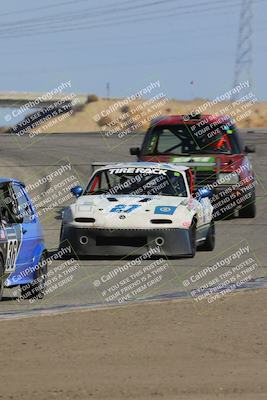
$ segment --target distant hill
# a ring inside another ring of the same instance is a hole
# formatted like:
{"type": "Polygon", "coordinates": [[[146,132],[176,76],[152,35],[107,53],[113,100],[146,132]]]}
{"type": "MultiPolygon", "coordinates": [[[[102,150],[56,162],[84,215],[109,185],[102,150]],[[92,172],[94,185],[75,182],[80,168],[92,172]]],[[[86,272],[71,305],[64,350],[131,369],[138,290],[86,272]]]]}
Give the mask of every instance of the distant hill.
{"type": "MultiPolygon", "coordinates": [[[[53,133],[76,132],[117,131],[127,131],[125,130],[144,131],[147,127],[149,122],[153,116],[180,114],[187,114],[199,109],[210,101],[205,99],[197,99],[189,101],[158,99],[152,102],[145,99],[140,99],[132,101],[123,106],[124,99],[111,99],[99,98],[94,95],[90,95],[86,104],[75,107],[62,115],[51,117],[41,124],[34,127],[34,131],[53,133]]],[[[202,114],[225,114],[232,115],[236,120],[237,125],[241,128],[248,128],[267,127],[267,102],[263,102],[235,104],[227,102],[221,102],[216,105],[208,108],[202,114]]]]}

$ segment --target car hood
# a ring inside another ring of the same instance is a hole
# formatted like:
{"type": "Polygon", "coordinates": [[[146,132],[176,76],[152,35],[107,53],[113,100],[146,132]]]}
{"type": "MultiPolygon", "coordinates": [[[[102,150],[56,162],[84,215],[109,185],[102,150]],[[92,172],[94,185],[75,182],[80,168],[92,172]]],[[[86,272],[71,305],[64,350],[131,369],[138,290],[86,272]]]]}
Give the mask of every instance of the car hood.
{"type": "MultiPolygon", "coordinates": [[[[165,219],[182,226],[183,222],[191,220],[192,212],[188,206],[190,198],[170,196],[129,196],[125,195],[111,196],[98,195],[94,196],[83,196],[78,199],[75,204],[71,205],[69,209],[63,216],[63,222],[68,220],[68,212],[71,212],[71,222],[80,226],[93,226],[101,228],[157,228],[160,224],[156,226],[152,225],[151,220],[158,219],[158,220],[165,219]],[[90,222],[85,220],[87,218],[93,218],[95,221],[90,222]]],[[[165,228],[169,226],[164,225],[165,228]]]]}

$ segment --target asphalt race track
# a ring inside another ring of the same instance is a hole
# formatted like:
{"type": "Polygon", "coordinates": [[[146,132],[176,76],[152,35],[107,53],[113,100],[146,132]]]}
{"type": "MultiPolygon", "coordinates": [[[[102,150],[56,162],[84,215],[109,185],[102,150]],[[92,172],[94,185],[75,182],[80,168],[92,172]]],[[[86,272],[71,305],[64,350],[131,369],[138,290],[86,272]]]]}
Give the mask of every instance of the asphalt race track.
{"type": "MultiPolygon", "coordinates": [[[[72,168],[68,175],[74,174],[79,183],[85,185],[90,175],[90,168],[91,162],[98,161],[108,162],[127,161],[133,161],[135,157],[129,156],[129,147],[141,145],[142,135],[131,136],[126,138],[105,138],[100,134],[85,134],[73,133],[41,136],[31,141],[25,137],[17,138],[6,135],[1,135],[0,157],[1,176],[15,177],[24,181],[26,185],[33,184],[43,177],[63,164],[70,163],[72,168]]],[[[253,133],[243,133],[245,142],[256,144],[257,152],[251,156],[258,183],[257,190],[257,217],[253,219],[244,219],[234,218],[216,223],[216,247],[214,252],[197,252],[195,259],[168,260],[172,274],[159,285],[136,296],[136,299],[163,299],[188,295],[182,282],[190,276],[191,271],[197,271],[226,257],[238,248],[240,242],[248,246],[257,260],[257,266],[253,276],[253,282],[245,286],[250,288],[257,287],[264,287],[267,268],[266,258],[267,238],[266,232],[267,216],[266,196],[267,192],[267,133],[263,130],[258,130],[253,133]]],[[[42,300],[30,304],[27,300],[20,301],[16,289],[5,289],[4,296],[4,301],[0,303],[0,317],[4,318],[38,312],[46,310],[50,312],[78,307],[106,307],[108,303],[93,284],[102,274],[126,263],[125,260],[78,260],[75,268],[64,275],[70,280],[53,290],[42,300]]],[[[50,254],[56,251],[59,243],[60,217],[62,206],[59,204],[41,216],[45,232],[46,241],[50,254]]],[[[49,268],[51,272],[64,262],[60,260],[52,263],[49,268]]],[[[229,265],[220,268],[220,273],[227,273],[229,265]]],[[[140,269],[137,265],[131,268],[131,274],[140,269]]],[[[48,192],[51,186],[48,182],[46,189],[48,192]]]]}

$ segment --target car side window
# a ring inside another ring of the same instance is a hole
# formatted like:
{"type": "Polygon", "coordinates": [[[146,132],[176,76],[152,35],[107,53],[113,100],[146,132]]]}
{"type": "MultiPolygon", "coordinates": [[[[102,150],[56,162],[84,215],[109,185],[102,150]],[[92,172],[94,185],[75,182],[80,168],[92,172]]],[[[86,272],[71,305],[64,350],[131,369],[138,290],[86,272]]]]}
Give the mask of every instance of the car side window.
{"type": "Polygon", "coordinates": [[[20,185],[14,184],[12,187],[18,203],[19,208],[19,212],[23,215],[24,221],[25,222],[31,222],[33,218],[34,214],[34,212],[30,203],[24,192],[22,187],[20,185]]]}
{"type": "Polygon", "coordinates": [[[236,141],[239,146],[239,149],[237,149],[238,154],[240,152],[244,152],[245,150],[245,143],[242,137],[238,134],[236,134],[236,141]]]}
{"type": "Polygon", "coordinates": [[[7,223],[13,224],[13,216],[17,211],[17,204],[14,200],[8,184],[5,184],[0,186],[0,206],[1,220],[3,220],[7,223]]]}
{"type": "Polygon", "coordinates": [[[159,136],[158,144],[158,148],[157,149],[159,153],[163,153],[174,146],[179,147],[182,145],[182,142],[180,138],[174,135],[175,134],[168,129],[163,129],[159,136]]]}

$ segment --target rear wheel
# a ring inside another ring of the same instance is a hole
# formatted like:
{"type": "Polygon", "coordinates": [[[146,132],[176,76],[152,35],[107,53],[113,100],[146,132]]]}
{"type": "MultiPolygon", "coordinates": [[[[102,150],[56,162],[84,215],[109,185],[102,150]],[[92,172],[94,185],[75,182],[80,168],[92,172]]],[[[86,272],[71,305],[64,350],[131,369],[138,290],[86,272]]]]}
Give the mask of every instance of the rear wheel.
{"type": "Polygon", "coordinates": [[[214,250],[215,244],[215,225],[213,221],[212,221],[208,230],[208,231],[205,242],[204,243],[201,247],[201,250],[207,251],[211,251],[214,250]]]}
{"type": "Polygon", "coordinates": [[[4,287],[4,263],[2,258],[0,255],[0,302],[2,299],[4,287]]]}
{"type": "Polygon", "coordinates": [[[62,242],[63,232],[63,224],[61,224],[60,235],[60,244],[62,242]]]}
{"type": "Polygon", "coordinates": [[[23,299],[30,299],[32,298],[41,299],[44,297],[45,291],[46,278],[47,272],[47,268],[46,255],[47,254],[43,253],[38,264],[38,266],[36,270],[35,277],[34,281],[32,283],[24,285],[21,285],[21,295],[23,299]]]}
{"type": "Polygon", "coordinates": [[[249,203],[245,204],[242,207],[239,211],[239,217],[244,218],[255,218],[256,216],[256,198],[255,193],[254,193],[251,198],[249,203]]]}

